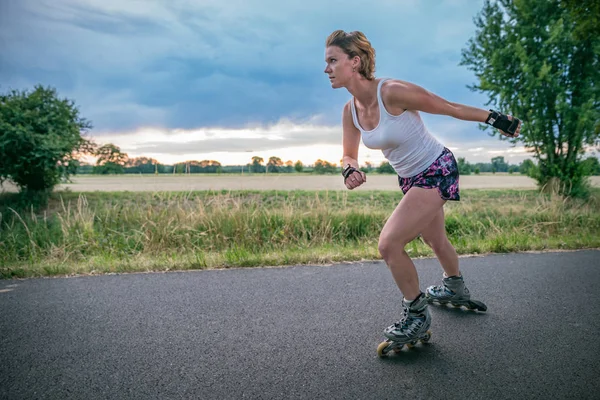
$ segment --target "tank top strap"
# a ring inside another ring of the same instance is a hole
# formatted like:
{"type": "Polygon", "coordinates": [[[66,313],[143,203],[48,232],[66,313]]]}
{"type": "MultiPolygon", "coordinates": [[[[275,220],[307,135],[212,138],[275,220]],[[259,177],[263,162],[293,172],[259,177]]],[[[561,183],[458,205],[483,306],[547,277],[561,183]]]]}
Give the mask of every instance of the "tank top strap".
{"type": "MultiPolygon", "coordinates": [[[[381,90],[382,84],[391,78],[382,78],[378,84],[377,91],[377,97],[379,106],[380,114],[379,116],[380,118],[378,126],[380,126],[382,120],[388,118],[388,113],[384,112],[385,108],[384,109],[383,101],[381,95],[381,90]]],[[[351,111],[354,124],[357,129],[362,132],[365,130],[359,125],[356,109],[355,103],[355,99],[353,96],[350,101],[351,105],[351,111]]]]}
{"type": "Polygon", "coordinates": [[[390,79],[391,78],[382,78],[379,83],[378,85],[377,92],[377,96],[380,113],[380,121],[387,117],[389,115],[385,112],[385,106],[384,106],[381,94],[381,88],[384,82],[390,79]]]}
{"type": "Polygon", "coordinates": [[[355,99],[356,98],[352,97],[350,102],[351,104],[351,111],[354,124],[357,129],[362,132],[363,130],[358,121],[355,105],[355,99]]]}

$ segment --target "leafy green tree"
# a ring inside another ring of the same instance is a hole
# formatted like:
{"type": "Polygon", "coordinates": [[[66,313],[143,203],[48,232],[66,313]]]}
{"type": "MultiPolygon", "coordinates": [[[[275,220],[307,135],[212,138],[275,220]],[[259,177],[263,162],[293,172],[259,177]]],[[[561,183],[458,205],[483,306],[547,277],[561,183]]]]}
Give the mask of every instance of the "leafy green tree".
{"type": "Polygon", "coordinates": [[[508,164],[505,161],[503,156],[498,156],[491,159],[493,172],[507,172],[509,167],[508,168],[508,164]]]}
{"type": "Polygon", "coordinates": [[[251,171],[255,173],[266,172],[266,168],[262,164],[265,160],[261,157],[257,156],[253,156],[252,158],[251,171]]]}
{"type": "Polygon", "coordinates": [[[492,164],[490,163],[477,163],[476,162],[475,167],[479,169],[480,173],[483,173],[492,172],[492,164]]]}
{"type": "Polygon", "coordinates": [[[95,173],[100,174],[124,174],[124,168],[129,158],[127,154],[122,152],[119,147],[110,143],[100,147],[95,154],[99,157],[96,162],[95,173]]]}
{"type": "Polygon", "coordinates": [[[146,157],[138,157],[136,158],[129,158],[126,162],[124,166],[124,172],[127,173],[140,174],[159,173],[163,172],[163,169],[159,162],[155,159],[146,157]]]}
{"type": "Polygon", "coordinates": [[[474,173],[477,175],[481,174],[480,173],[480,167],[478,166],[477,165],[474,169],[474,173]]]}
{"type": "Polygon", "coordinates": [[[522,174],[529,176],[531,172],[535,166],[534,162],[530,159],[526,159],[520,164],[519,168],[519,172],[522,174]]]}
{"type": "Polygon", "coordinates": [[[457,161],[460,176],[461,175],[470,175],[472,170],[472,165],[467,162],[466,162],[464,157],[459,157],[457,161]]]}
{"type": "Polygon", "coordinates": [[[285,162],[284,172],[289,173],[293,172],[294,168],[294,164],[293,161],[289,160],[285,162]]]}
{"type": "Polygon", "coordinates": [[[389,162],[387,161],[383,161],[377,168],[377,172],[383,174],[396,174],[396,172],[389,162]]]}
{"type": "Polygon", "coordinates": [[[175,163],[173,167],[173,173],[182,174],[188,173],[188,169],[189,169],[187,162],[182,162],[180,163],[175,163]]]}
{"type": "Polygon", "coordinates": [[[282,160],[278,157],[272,156],[267,163],[267,171],[275,173],[281,172],[281,170],[284,164],[282,160]]]}
{"type": "Polygon", "coordinates": [[[363,166],[359,168],[362,172],[367,173],[369,173],[374,169],[373,166],[372,162],[368,161],[365,161],[363,166]]]}
{"type": "Polygon", "coordinates": [[[211,173],[222,173],[222,164],[215,160],[203,160],[199,162],[193,162],[194,168],[190,172],[211,173]]]}
{"type": "Polygon", "coordinates": [[[588,175],[600,175],[600,163],[597,157],[588,157],[583,161],[585,174],[588,175]]]}
{"type": "Polygon", "coordinates": [[[340,168],[336,166],[336,165],[324,160],[318,159],[315,163],[314,168],[314,172],[318,174],[327,174],[339,172],[340,168]]]}
{"type": "Polygon", "coordinates": [[[303,163],[299,160],[294,164],[294,168],[296,172],[302,172],[304,168],[304,167],[303,163]]]}
{"type": "MultiPolygon", "coordinates": [[[[562,195],[585,196],[588,191],[581,160],[586,146],[597,144],[600,136],[598,127],[600,103],[600,35],[591,33],[598,29],[599,6],[577,6],[578,2],[561,0],[486,0],[480,14],[475,18],[476,34],[463,51],[461,65],[465,65],[475,72],[479,82],[470,89],[488,94],[491,107],[519,117],[524,121],[519,138],[501,138],[515,144],[520,142],[532,151],[538,163],[536,178],[540,187],[555,186],[562,195]],[[578,18],[578,13],[585,14],[584,24],[578,18]]],[[[494,128],[491,135],[500,135],[494,128]]]]}
{"type": "Polygon", "coordinates": [[[23,91],[13,90],[5,94],[0,94],[0,183],[5,180],[11,180],[26,197],[31,196],[43,199],[62,180],[76,173],[79,163],[77,159],[80,155],[93,153],[95,146],[91,140],[85,139],[82,135],[92,127],[90,122],[81,117],[73,101],[59,98],[55,89],[36,85],[33,91],[23,91]]]}
{"type": "Polygon", "coordinates": [[[600,2],[596,1],[583,0],[562,0],[560,4],[571,16],[571,17],[576,23],[573,33],[576,37],[581,39],[587,36],[592,35],[600,36],[600,2]]]}

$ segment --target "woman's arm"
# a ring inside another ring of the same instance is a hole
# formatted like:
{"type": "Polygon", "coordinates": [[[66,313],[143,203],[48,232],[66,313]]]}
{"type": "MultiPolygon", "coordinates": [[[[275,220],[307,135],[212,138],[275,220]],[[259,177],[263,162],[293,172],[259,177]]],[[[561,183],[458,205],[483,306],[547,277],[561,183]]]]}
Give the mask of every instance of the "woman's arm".
{"type": "MultiPolygon", "coordinates": [[[[394,80],[386,87],[386,99],[392,107],[422,111],[433,114],[447,115],[462,120],[486,123],[491,111],[458,103],[448,101],[439,96],[432,93],[417,85],[407,82],[398,80],[394,80]]],[[[514,136],[518,136],[520,129],[520,122],[514,136]]],[[[512,116],[508,116],[508,120],[512,120],[512,116]]],[[[514,135],[507,134],[509,137],[514,135]]],[[[507,133],[501,131],[503,134],[507,133]]]]}
{"type": "Polygon", "coordinates": [[[358,152],[360,141],[360,132],[354,125],[351,112],[351,108],[350,102],[347,102],[343,110],[342,120],[343,136],[342,142],[343,146],[343,157],[342,161],[344,167],[349,164],[354,168],[359,169],[358,158],[358,152]]]}
{"type": "Polygon", "coordinates": [[[350,102],[347,102],[343,110],[342,120],[343,134],[343,156],[342,160],[343,164],[342,169],[343,171],[349,164],[355,171],[349,174],[343,181],[348,189],[353,189],[366,182],[366,177],[365,173],[359,170],[358,157],[358,152],[360,141],[360,131],[355,126],[352,118],[350,102]]]}

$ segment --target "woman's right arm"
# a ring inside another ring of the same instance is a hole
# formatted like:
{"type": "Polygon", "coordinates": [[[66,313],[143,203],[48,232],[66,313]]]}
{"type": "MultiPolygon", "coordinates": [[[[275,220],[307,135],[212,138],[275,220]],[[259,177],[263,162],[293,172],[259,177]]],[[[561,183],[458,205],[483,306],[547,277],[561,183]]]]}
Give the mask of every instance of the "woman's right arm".
{"type": "Polygon", "coordinates": [[[351,106],[349,101],[344,107],[342,119],[343,137],[342,144],[343,142],[343,168],[345,168],[348,164],[357,169],[359,168],[358,161],[358,151],[360,140],[360,132],[354,125],[351,112],[351,106]]]}
{"type": "Polygon", "coordinates": [[[358,157],[358,150],[360,142],[360,132],[353,123],[350,101],[344,106],[342,119],[343,135],[343,148],[342,169],[345,169],[347,165],[349,165],[357,170],[350,175],[344,182],[349,190],[359,186],[366,181],[366,176],[363,172],[359,170],[358,157]]]}

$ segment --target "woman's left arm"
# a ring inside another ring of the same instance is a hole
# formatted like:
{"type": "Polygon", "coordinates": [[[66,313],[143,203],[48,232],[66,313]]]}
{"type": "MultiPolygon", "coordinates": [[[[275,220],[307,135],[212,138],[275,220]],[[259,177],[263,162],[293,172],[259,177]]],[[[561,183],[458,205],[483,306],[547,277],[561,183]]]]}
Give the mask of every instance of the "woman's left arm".
{"type": "MultiPolygon", "coordinates": [[[[397,80],[390,83],[387,89],[387,97],[393,107],[398,107],[404,109],[415,110],[433,114],[447,115],[461,120],[487,123],[490,111],[458,103],[451,102],[417,85],[407,82],[397,80]]],[[[521,122],[519,122],[514,135],[501,131],[504,135],[515,137],[520,133],[521,122]]],[[[512,116],[508,115],[508,119],[512,121],[512,116]]]]}

